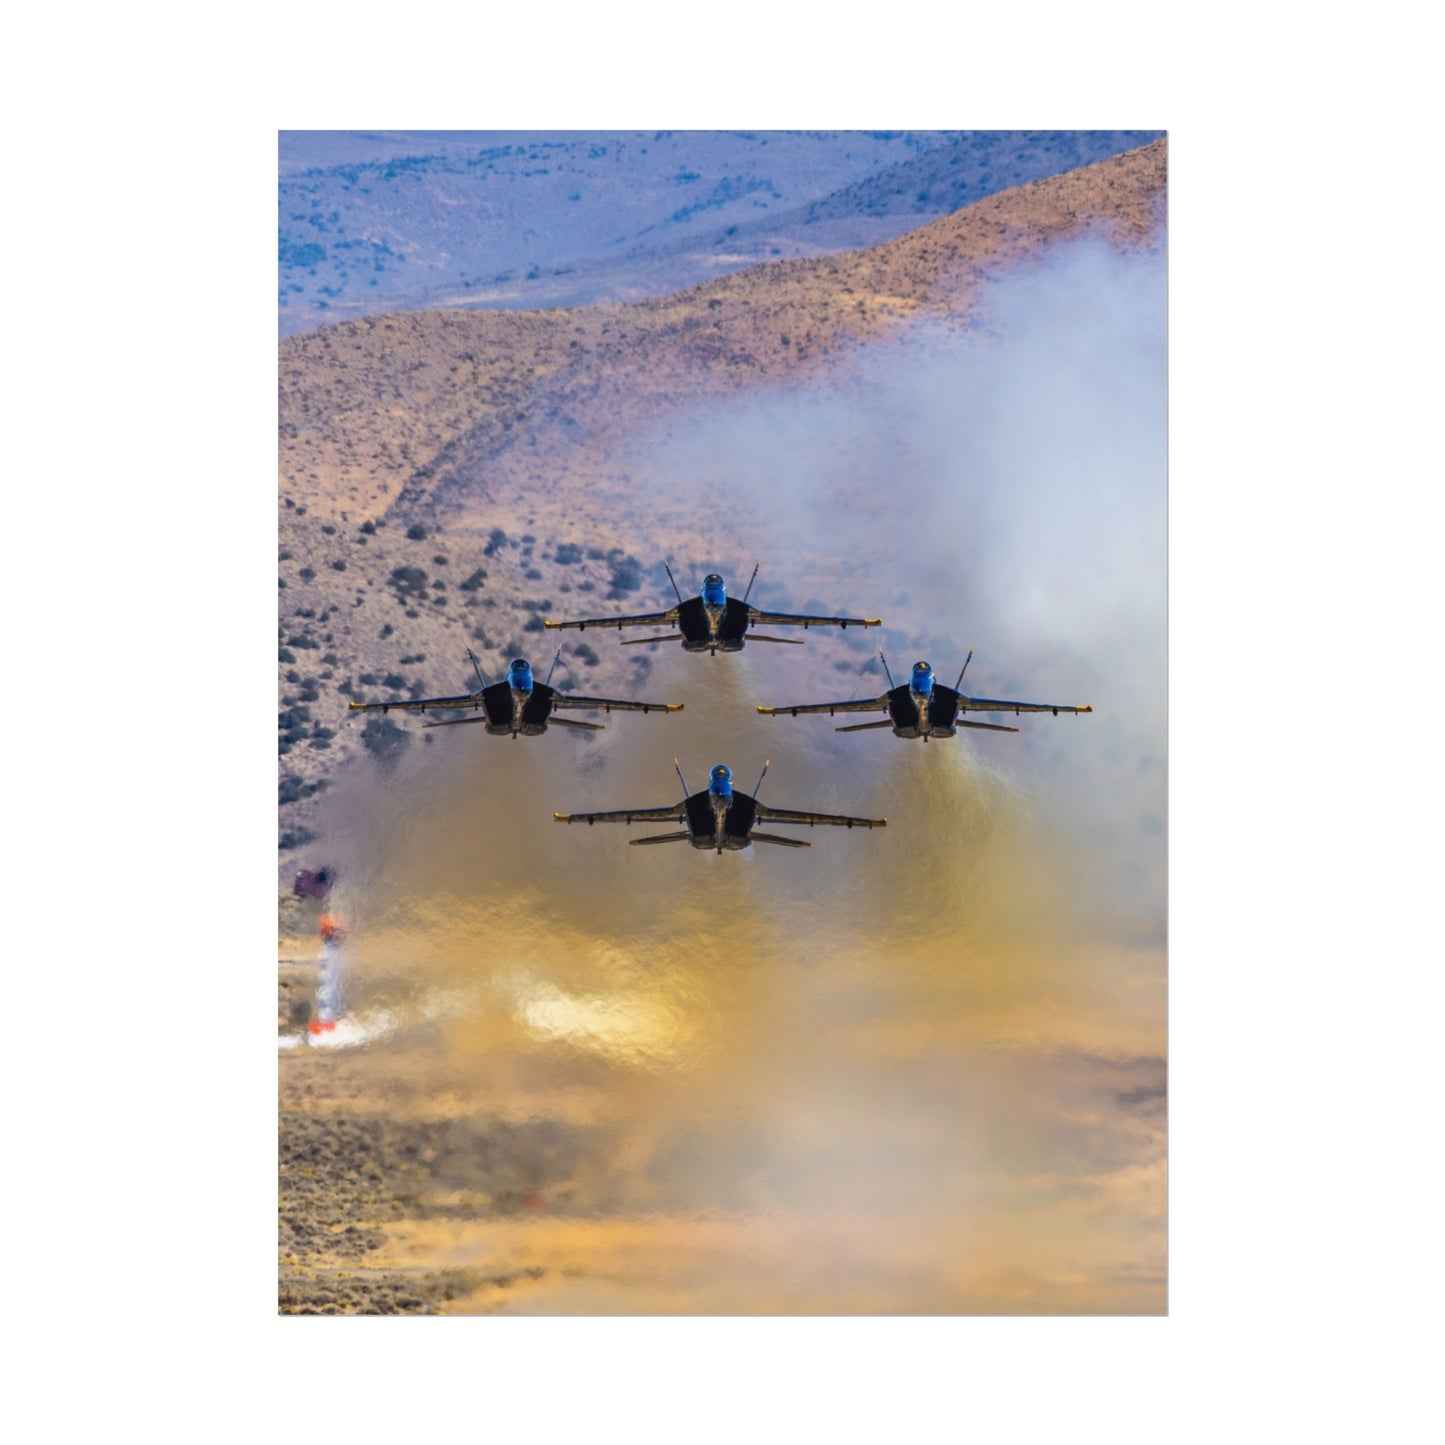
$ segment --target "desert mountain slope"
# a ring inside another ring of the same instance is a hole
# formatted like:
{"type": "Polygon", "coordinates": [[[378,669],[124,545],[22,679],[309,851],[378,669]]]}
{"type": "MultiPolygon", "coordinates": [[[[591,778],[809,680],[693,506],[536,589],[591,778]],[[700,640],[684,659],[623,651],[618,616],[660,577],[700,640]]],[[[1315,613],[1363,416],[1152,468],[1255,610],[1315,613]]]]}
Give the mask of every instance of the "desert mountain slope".
{"type": "Polygon", "coordinates": [[[1099,160],[1156,139],[1158,132],[1098,131],[897,132],[408,133],[282,132],[278,221],[279,309],[282,335],[403,308],[460,307],[520,309],[612,303],[662,296],[759,262],[873,245],[991,193],[1099,160]]]}
{"type": "Polygon", "coordinates": [[[281,342],[281,491],[291,501],[359,522],[397,507],[409,517],[433,503],[456,515],[469,482],[465,459],[487,458],[490,492],[520,468],[524,481],[545,479],[532,461],[574,446],[581,433],[635,424],[641,411],[710,391],[788,382],[919,314],[959,323],[970,315],[979,284],[1064,237],[1094,226],[1123,244],[1148,245],[1163,200],[1165,141],[994,196],[896,239],[860,252],[762,265],[665,298],[618,306],[542,312],[420,312],[369,318],[281,342]]]}
{"type": "Polygon", "coordinates": [[[390,310],[456,304],[515,307],[557,304],[550,294],[559,288],[575,291],[581,304],[607,298],[598,287],[641,280],[646,294],[660,294],[717,273],[724,261],[710,251],[716,239],[772,212],[792,212],[920,152],[958,140],[959,132],[663,132],[281,133],[278,219],[279,303],[282,334],[390,310]],[[673,285],[660,284],[677,271],[675,261],[650,280],[652,254],[686,241],[698,253],[673,285]],[[613,263],[605,281],[589,283],[581,273],[603,260],[613,263]]]}
{"type": "MultiPolygon", "coordinates": [[[[921,318],[948,329],[978,325],[981,287],[1010,268],[1034,264],[1060,242],[1093,231],[1124,248],[1161,247],[1166,150],[1162,139],[1132,152],[1000,193],[869,250],[755,266],[666,298],[577,310],[411,312],[369,318],[282,340],[280,347],[280,638],[283,840],[300,847],[335,764],[364,746],[377,753],[412,744],[390,721],[348,719],[347,698],[395,699],[470,687],[463,649],[473,645],[492,676],[559,610],[649,609],[671,601],[658,558],[690,563],[715,555],[717,530],[695,497],[672,502],[645,494],[628,451],[642,437],[686,425],[699,403],[821,385],[847,387],[849,363],[864,343],[888,344],[921,318]]],[[[648,696],[649,648],[594,651],[584,640],[564,651],[556,682],[648,696]]],[[[779,607],[817,604],[776,579],[765,600],[779,607]]],[[[832,642],[814,638],[806,666],[837,666],[832,642]]]]}

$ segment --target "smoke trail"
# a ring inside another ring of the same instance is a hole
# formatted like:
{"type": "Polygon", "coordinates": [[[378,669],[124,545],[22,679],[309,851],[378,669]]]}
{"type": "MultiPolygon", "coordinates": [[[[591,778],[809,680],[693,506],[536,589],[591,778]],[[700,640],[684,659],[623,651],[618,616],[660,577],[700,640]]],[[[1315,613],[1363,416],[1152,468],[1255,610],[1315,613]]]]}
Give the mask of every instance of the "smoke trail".
{"type": "MultiPolygon", "coordinates": [[[[736,500],[716,557],[680,560],[737,574],[744,558],[765,557],[758,598],[765,606],[881,611],[895,671],[927,656],[949,682],[971,643],[979,649],[966,681],[972,693],[1096,705],[1091,718],[1024,718],[1021,733],[924,745],[873,734],[839,737],[828,718],[759,719],[753,705],[875,695],[884,685],[868,642],[850,634],[712,660],[658,649],[645,692],[688,704],[672,718],[613,715],[606,734],[509,741],[460,727],[336,791],[330,823],[354,929],[355,991],[380,1007],[442,1021],[427,1063],[433,1095],[480,1101],[495,1115],[585,1120],[593,1143],[567,1168],[563,1216],[446,1236],[449,1251],[538,1262],[577,1282],[537,1296],[537,1309],[1146,1310],[1162,1307],[1164,412],[1162,264],[1086,245],[994,289],[988,337],[966,339],[921,326],[897,345],[861,353],[835,386],[714,407],[637,444],[638,518],[693,496],[736,500]],[[643,828],[559,826],[549,813],[676,802],[675,753],[697,789],[711,762],[728,761],[744,788],[771,756],[765,801],[890,818],[886,831],[808,831],[812,849],[716,858],[681,846],[629,849],[643,828]]],[[[439,1225],[398,1228],[397,1249],[435,1250],[439,1225]]],[[[628,686],[621,653],[610,653],[596,684],[628,686]]]]}

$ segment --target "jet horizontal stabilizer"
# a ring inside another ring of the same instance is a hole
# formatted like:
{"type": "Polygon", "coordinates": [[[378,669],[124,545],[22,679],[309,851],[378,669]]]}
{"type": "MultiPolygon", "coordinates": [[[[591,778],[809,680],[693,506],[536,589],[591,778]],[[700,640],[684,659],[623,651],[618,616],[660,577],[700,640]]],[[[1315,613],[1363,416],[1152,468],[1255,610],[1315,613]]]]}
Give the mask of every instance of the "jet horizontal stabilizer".
{"type": "Polygon", "coordinates": [[[810,842],[806,840],[795,839],[763,833],[754,830],[749,835],[749,840],[753,842],[759,842],[791,847],[808,847],[812,846],[810,842]]]}
{"type": "MultiPolygon", "coordinates": [[[[894,726],[891,717],[882,720],[861,724],[848,725],[834,729],[840,733],[883,728],[890,728],[894,726]]],[[[1004,729],[1012,731],[1017,731],[1017,729],[1004,729]]]]}
{"type": "Polygon", "coordinates": [[[690,840],[692,833],[685,829],[679,831],[660,835],[656,835],[629,840],[630,845],[637,846],[690,840]]]}

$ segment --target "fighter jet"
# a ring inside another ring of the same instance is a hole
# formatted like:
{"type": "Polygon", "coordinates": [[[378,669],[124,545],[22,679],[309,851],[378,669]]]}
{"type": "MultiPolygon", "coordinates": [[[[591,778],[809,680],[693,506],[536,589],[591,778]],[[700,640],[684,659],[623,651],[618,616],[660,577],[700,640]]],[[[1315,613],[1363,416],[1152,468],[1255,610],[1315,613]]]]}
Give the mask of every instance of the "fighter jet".
{"type": "Polygon", "coordinates": [[[601,731],[604,725],[555,716],[556,709],[620,710],[674,712],[682,710],[684,704],[661,704],[564,694],[548,685],[560,653],[560,648],[544,683],[535,682],[529,661],[518,658],[511,663],[504,681],[488,685],[475,655],[467,649],[480,687],[469,695],[382,703],[349,703],[349,710],[389,712],[393,709],[424,712],[432,709],[479,710],[483,715],[422,724],[423,728],[482,723],[490,735],[531,736],[541,734],[551,725],[601,731]]]}
{"type": "Polygon", "coordinates": [[[1019,732],[1017,727],[968,720],[959,715],[968,712],[1012,712],[1091,713],[1091,705],[1073,706],[969,697],[958,690],[973,652],[971,648],[953,689],[937,683],[931,665],[925,661],[915,662],[908,684],[896,685],[880,647],[879,652],[891,689],[878,698],[838,702],[757,708],[764,715],[885,711],[890,715],[884,720],[838,727],[837,732],[851,732],[891,727],[897,737],[910,739],[954,736],[959,728],[1019,732]]]}
{"type": "Polygon", "coordinates": [[[756,797],[770,764],[766,762],[752,795],[734,789],[731,769],[720,763],[711,768],[708,788],[691,794],[675,758],[675,765],[686,796],[675,806],[576,814],[553,813],[558,822],[686,823],[684,829],[630,840],[632,846],[687,841],[696,849],[718,852],[742,850],[757,842],[797,848],[811,846],[807,841],[755,831],[755,822],[814,826],[818,824],[868,828],[885,827],[887,818],[877,820],[815,812],[780,809],[761,804],[756,797]]]}
{"type": "Polygon", "coordinates": [[[684,600],[667,564],[665,568],[679,605],[660,613],[560,622],[548,620],[544,625],[548,629],[649,626],[674,626],[679,630],[675,634],[628,640],[621,645],[641,645],[655,641],[680,642],[686,652],[738,652],[749,641],[801,645],[802,639],[770,637],[748,632],[754,624],[798,626],[880,627],[882,619],[810,616],[764,611],[749,605],[747,600],[761,564],[757,565],[741,600],[728,597],[724,579],[716,572],[705,577],[700,596],[684,600]]]}

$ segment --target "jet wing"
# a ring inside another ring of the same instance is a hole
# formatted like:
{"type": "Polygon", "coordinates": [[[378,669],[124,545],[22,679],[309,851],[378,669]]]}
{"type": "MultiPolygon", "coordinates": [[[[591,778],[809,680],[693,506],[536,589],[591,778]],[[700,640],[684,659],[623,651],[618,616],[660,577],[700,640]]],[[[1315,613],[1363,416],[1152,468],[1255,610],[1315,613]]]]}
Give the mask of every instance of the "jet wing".
{"type": "Polygon", "coordinates": [[[881,625],[881,619],[867,619],[852,617],[825,617],[769,612],[749,607],[749,622],[753,624],[797,625],[805,628],[813,626],[865,627],[876,627],[881,625]]]}
{"type": "Polygon", "coordinates": [[[765,715],[787,715],[794,716],[804,713],[823,713],[884,711],[888,710],[888,693],[878,698],[826,703],[766,707],[758,706],[758,712],[765,715]]]}
{"type": "Polygon", "coordinates": [[[816,812],[782,809],[756,803],[756,817],[775,823],[788,823],[812,825],[820,824],[870,828],[883,827],[887,824],[886,818],[877,820],[816,812]]]}
{"type": "Polygon", "coordinates": [[[379,703],[359,703],[351,700],[348,705],[349,710],[387,712],[391,710],[425,711],[431,709],[455,709],[480,708],[484,705],[480,692],[471,695],[379,703]]]}
{"type": "Polygon", "coordinates": [[[599,709],[605,711],[620,710],[673,712],[683,710],[684,704],[669,704],[588,697],[576,695],[565,695],[558,693],[553,700],[553,708],[599,709]]]}
{"type": "Polygon", "coordinates": [[[594,813],[572,814],[554,813],[554,820],[567,823],[584,822],[590,825],[599,822],[618,822],[627,823],[638,822],[687,821],[685,802],[670,807],[621,810],[594,813]]]}
{"type": "Polygon", "coordinates": [[[1079,714],[1092,712],[1092,705],[1074,706],[976,698],[960,695],[958,701],[959,712],[973,712],[984,711],[1025,713],[1074,713],[1079,714]]]}
{"type": "Polygon", "coordinates": [[[590,627],[610,627],[619,628],[644,625],[665,626],[675,624],[679,610],[675,607],[661,613],[559,622],[550,620],[544,621],[544,627],[550,629],[573,629],[584,630],[590,627]]]}

